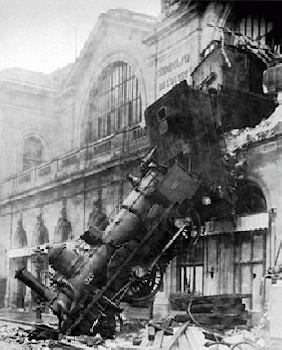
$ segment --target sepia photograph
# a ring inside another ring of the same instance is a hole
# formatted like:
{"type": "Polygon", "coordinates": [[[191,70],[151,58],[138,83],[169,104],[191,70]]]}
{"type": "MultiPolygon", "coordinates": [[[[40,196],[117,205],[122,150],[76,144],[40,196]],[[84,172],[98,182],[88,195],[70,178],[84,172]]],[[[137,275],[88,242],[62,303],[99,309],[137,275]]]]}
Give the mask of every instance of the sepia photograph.
{"type": "Polygon", "coordinates": [[[282,0],[255,0],[0,0],[0,350],[39,349],[160,350],[282,350],[282,106],[282,0]]]}

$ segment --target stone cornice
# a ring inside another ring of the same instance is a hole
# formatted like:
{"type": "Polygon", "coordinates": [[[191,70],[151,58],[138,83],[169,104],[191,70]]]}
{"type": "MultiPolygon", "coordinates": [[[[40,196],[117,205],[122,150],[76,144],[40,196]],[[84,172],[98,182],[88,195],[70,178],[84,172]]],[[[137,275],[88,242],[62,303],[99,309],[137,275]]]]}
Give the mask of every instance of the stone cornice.
{"type": "Polygon", "coordinates": [[[142,146],[144,147],[139,148],[137,153],[130,154],[122,159],[118,156],[114,157],[103,163],[98,164],[93,167],[87,167],[87,161],[84,162],[84,166],[70,175],[64,176],[59,177],[47,183],[37,186],[32,187],[28,190],[10,195],[0,202],[1,207],[2,206],[24,199],[22,198],[38,195],[38,193],[54,189],[63,185],[71,184],[69,183],[79,180],[84,181],[84,178],[100,173],[116,166],[120,166],[122,160],[126,160],[128,162],[142,158],[146,153],[148,149],[148,143],[142,146]]]}

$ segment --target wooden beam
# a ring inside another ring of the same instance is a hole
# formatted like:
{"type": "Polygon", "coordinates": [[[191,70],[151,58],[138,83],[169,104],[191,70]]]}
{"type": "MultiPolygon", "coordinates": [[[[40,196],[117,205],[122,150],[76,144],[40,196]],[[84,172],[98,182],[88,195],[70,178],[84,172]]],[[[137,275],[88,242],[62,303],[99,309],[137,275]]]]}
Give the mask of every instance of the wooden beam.
{"type": "Polygon", "coordinates": [[[187,328],[190,323],[190,321],[189,321],[185,323],[177,330],[177,331],[172,337],[168,343],[164,348],[166,350],[170,350],[173,345],[180,336],[185,332],[187,328]]]}

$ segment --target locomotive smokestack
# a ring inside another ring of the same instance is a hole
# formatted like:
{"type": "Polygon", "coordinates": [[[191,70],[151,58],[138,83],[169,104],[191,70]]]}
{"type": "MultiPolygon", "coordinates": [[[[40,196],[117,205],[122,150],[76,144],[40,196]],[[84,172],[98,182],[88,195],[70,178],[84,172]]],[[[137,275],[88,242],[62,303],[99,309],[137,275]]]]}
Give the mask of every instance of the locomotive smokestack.
{"type": "Polygon", "coordinates": [[[21,281],[26,285],[32,289],[34,291],[43,299],[48,302],[50,302],[56,297],[56,293],[55,293],[48,288],[46,287],[42,284],[28,271],[27,271],[25,267],[23,267],[16,271],[15,278],[19,279],[21,281]]]}

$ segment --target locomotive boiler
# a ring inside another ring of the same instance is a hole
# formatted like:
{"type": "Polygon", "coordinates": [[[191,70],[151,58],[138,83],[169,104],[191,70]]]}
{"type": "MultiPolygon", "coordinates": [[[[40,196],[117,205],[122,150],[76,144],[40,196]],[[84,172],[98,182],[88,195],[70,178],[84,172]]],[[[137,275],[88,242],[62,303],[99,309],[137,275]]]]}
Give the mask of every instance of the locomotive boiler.
{"type": "Polygon", "coordinates": [[[66,249],[64,245],[50,249],[48,255],[49,263],[56,272],[53,277],[53,289],[47,288],[38,281],[24,268],[17,271],[15,276],[40,295],[58,318],[60,332],[69,335],[100,333],[104,337],[111,337],[115,332],[115,319],[121,313],[120,302],[142,301],[152,297],[159,289],[167,266],[177,252],[177,243],[184,238],[188,244],[195,244],[201,232],[202,224],[210,217],[232,217],[236,182],[234,167],[230,170],[224,161],[224,142],[220,121],[215,113],[215,101],[211,94],[192,89],[183,81],[145,110],[146,124],[151,150],[141,162],[139,178],[128,175],[128,179],[132,185],[132,190],[123,201],[121,209],[103,232],[96,227],[92,227],[80,237],[90,245],[90,250],[84,254],[66,249]]]}
{"type": "Polygon", "coordinates": [[[120,301],[125,300],[129,302],[136,300],[140,301],[153,296],[157,292],[167,265],[173,256],[173,247],[175,240],[183,234],[190,233],[192,228],[189,223],[176,222],[177,212],[176,191],[180,191],[181,198],[191,198],[197,189],[199,183],[191,176],[177,163],[168,171],[155,163],[150,154],[143,166],[144,176],[133,180],[133,189],[123,202],[122,208],[103,233],[96,228],[92,227],[82,237],[91,244],[91,249],[86,256],[66,249],[64,245],[49,250],[49,263],[57,273],[53,278],[53,282],[56,286],[56,292],[42,285],[24,268],[17,271],[16,276],[40,295],[58,317],[60,322],[60,332],[67,334],[92,334],[99,333],[106,338],[113,335],[115,331],[115,316],[121,312],[119,305],[120,301]],[[168,198],[161,188],[167,182],[175,187],[172,198],[168,198]]]}

